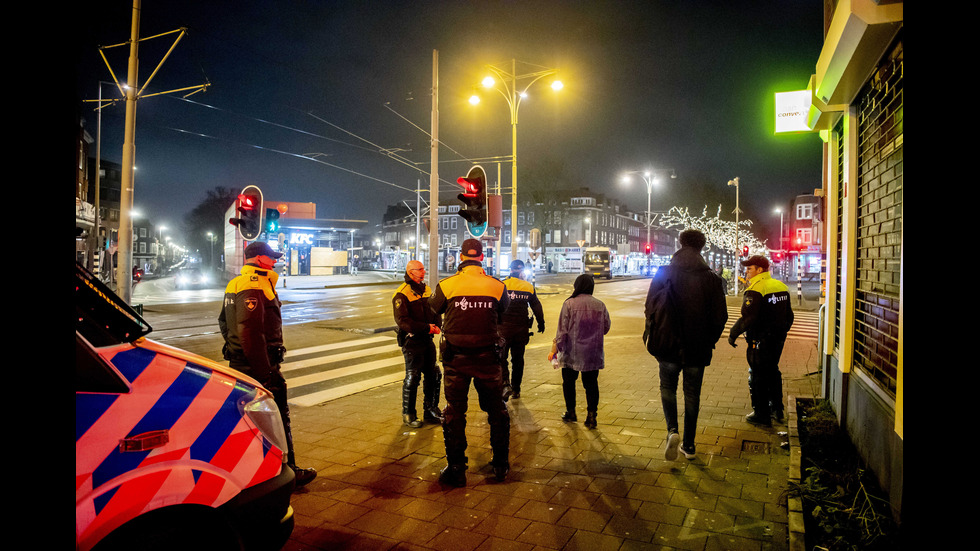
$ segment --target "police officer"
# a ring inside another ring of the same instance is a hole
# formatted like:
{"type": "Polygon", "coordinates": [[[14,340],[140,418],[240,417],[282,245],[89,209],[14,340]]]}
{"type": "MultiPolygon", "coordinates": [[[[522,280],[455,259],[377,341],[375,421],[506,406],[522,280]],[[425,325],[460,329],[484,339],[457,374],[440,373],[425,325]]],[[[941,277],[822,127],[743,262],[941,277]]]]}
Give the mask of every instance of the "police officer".
{"type": "Polygon", "coordinates": [[[442,415],[438,407],[442,374],[436,364],[436,351],[432,336],[440,333],[439,324],[441,319],[429,309],[430,288],[424,283],[425,269],[421,262],[413,260],[408,263],[404,282],[395,292],[392,299],[394,317],[397,325],[398,342],[402,349],[406,366],[406,375],[403,383],[402,404],[404,424],[413,428],[422,427],[422,421],[417,420],[416,409],[417,391],[421,380],[423,391],[423,419],[428,422],[442,423],[442,415]]]}
{"type": "Polygon", "coordinates": [[[504,313],[500,332],[504,342],[501,357],[502,375],[504,383],[504,400],[507,401],[510,397],[519,398],[524,368],[524,353],[530,337],[529,329],[536,318],[538,332],[543,333],[545,329],[542,307],[533,285],[523,279],[524,263],[520,260],[514,260],[510,266],[510,276],[503,281],[510,299],[510,304],[504,313]],[[508,370],[508,356],[510,356],[510,364],[512,369],[508,370]],[[534,316],[528,315],[529,306],[534,316]]]}
{"type": "Polygon", "coordinates": [[[467,466],[465,429],[469,387],[471,380],[478,394],[480,408],[487,413],[493,457],[491,464],[496,481],[503,481],[509,471],[509,441],[510,419],[503,395],[498,324],[510,301],[503,282],[485,274],[482,264],[483,256],[482,244],[477,239],[466,239],[462,245],[458,273],[439,282],[430,302],[433,312],[443,316],[442,335],[440,348],[444,369],[445,394],[447,405],[444,411],[443,429],[448,465],[441,471],[439,479],[444,484],[461,487],[466,485],[465,473],[467,466]]]}
{"type": "Polygon", "coordinates": [[[771,416],[781,423],[783,415],[781,374],[778,365],[788,331],[793,324],[794,318],[787,285],[772,278],[769,272],[769,263],[766,257],[755,255],[740,263],[746,267],[746,277],[749,283],[743,295],[741,315],[732,328],[728,339],[731,346],[735,347],[737,338],[744,333],[748,344],[746,355],[749,366],[749,387],[753,411],[746,416],[746,421],[757,425],[771,426],[771,416]]]}
{"type": "Polygon", "coordinates": [[[273,270],[275,261],[283,255],[272,250],[268,244],[256,241],[245,249],[245,263],[239,276],[232,279],[226,287],[222,309],[218,319],[220,329],[225,341],[222,353],[230,366],[251,376],[271,392],[278,407],[284,425],[287,444],[287,463],[296,474],[296,486],[302,486],[313,480],[317,474],[314,469],[305,469],[296,467],[290,424],[286,382],[280,370],[280,365],[285,353],[282,331],[281,302],[275,290],[278,274],[273,270]]]}

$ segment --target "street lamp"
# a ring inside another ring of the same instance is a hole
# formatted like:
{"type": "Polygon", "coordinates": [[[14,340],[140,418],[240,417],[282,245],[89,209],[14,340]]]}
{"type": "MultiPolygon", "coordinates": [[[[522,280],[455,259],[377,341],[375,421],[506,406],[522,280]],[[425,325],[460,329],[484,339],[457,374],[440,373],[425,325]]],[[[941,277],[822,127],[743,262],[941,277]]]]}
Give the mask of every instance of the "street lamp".
{"type": "Polygon", "coordinates": [[[737,276],[733,278],[734,286],[734,294],[738,295],[738,270],[739,242],[739,233],[738,229],[739,219],[739,177],[735,177],[733,180],[729,180],[727,184],[736,188],[736,207],[734,211],[735,215],[735,253],[736,263],[734,272],[737,276]]]}
{"type": "MultiPolygon", "coordinates": [[[[648,170],[644,171],[627,171],[622,180],[627,183],[631,182],[630,174],[640,174],[646,185],[648,198],[646,216],[646,245],[651,245],[651,235],[650,235],[652,223],[651,216],[651,204],[652,188],[654,184],[659,181],[653,177],[654,170],[648,170]]],[[[676,178],[676,174],[673,169],[658,169],[661,171],[665,171],[669,170],[671,174],[671,179],[676,178]]],[[[650,263],[650,258],[648,255],[647,260],[648,270],[650,263]]]]}
{"type": "MultiPolygon", "coordinates": [[[[512,127],[512,171],[511,260],[517,259],[518,248],[517,233],[517,135],[518,113],[521,101],[527,97],[527,90],[536,82],[543,77],[557,74],[557,69],[542,68],[541,70],[519,75],[517,74],[516,61],[512,59],[510,71],[489,64],[486,68],[497,77],[489,76],[483,79],[482,83],[485,88],[494,88],[502,95],[507,102],[509,107],[512,127]],[[518,90],[518,81],[530,79],[526,86],[518,90]]],[[[551,86],[553,90],[558,91],[562,89],[563,85],[561,81],[555,80],[551,86]]],[[[474,94],[470,99],[471,104],[476,105],[479,101],[479,97],[474,94]]]]}

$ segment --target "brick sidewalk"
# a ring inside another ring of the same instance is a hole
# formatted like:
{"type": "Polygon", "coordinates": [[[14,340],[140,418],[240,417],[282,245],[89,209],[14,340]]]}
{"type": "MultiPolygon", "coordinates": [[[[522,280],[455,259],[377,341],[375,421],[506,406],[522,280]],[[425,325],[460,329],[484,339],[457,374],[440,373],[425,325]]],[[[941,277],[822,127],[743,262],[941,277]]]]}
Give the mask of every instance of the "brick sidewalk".
{"type": "MultiPolygon", "coordinates": [[[[309,408],[292,407],[293,433],[301,465],[317,468],[319,477],[293,496],[297,525],[284,550],[393,549],[487,550],[492,549],[617,549],[776,550],[789,549],[786,502],[788,452],[780,447],[785,424],[762,430],[742,421],[749,408],[744,342],[734,350],[722,339],[704,378],[696,459],[667,462],[663,456],[666,436],[655,360],[646,353],[638,337],[613,336],[606,338],[606,368],[599,376],[600,400],[597,430],[584,429],[584,392],[579,383],[579,423],[566,424],[559,420],[564,409],[559,376],[547,363],[542,345],[529,347],[521,399],[511,401],[511,471],[506,482],[496,484],[487,465],[491,457],[488,424],[471,389],[467,431],[469,466],[466,488],[444,488],[436,480],[446,460],[441,427],[432,424],[413,430],[401,425],[400,384],[393,384],[309,408]]],[[[819,393],[815,343],[790,339],[782,357],[784,396],[812,396],[819,393]]],[[[678,391],[679,411],[683,413],[683,395],[678,391]]]]}

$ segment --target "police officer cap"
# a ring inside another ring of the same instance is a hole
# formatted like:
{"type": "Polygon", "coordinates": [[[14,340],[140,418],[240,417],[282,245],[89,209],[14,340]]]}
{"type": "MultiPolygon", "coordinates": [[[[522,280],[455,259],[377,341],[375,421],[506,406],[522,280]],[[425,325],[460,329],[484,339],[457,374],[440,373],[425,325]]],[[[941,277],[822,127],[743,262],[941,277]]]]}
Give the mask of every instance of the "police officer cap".
{"type": "Polygon", "coordinates": [[[524,263],[520,260],[514,260],[510,265],[510,270],[513,272],[518,271],[522,271],[525,267],[524,263]]]}
{"type": "Polygon", "coordinates": [[[482,244],[479,240],[470,238],[472,239],[467,239],[462,243],[461,254],[468,257],[475,258],[483,255],[483,251],[482,244]]]}
{"type": "Polygon", "coordinates": [[[282,253],[274,251],[266,242],[256,241],[246,247],[245,252],[245,258],[252,258],[260,256],[267,256],[271,258],[277,259],[281,257],[282,253]]]}
{"type": "Polygon", "coordinates": [[[763,269],[763,271],[768,271],[770,265],[768,260],[763,256],[759,255],[755,255],[741,262],[741,266],[757,266],[763,269]]]}

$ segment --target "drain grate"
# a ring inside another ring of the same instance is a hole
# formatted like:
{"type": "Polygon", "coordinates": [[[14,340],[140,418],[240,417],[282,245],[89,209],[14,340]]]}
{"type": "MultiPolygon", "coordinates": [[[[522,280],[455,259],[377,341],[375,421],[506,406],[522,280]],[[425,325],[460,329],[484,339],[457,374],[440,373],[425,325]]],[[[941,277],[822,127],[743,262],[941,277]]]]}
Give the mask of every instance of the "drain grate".
{"type": "Polygon", "coordinates": [[[747,440],[743,440],[741,449],[743,452],[750,453],[766,454],[770,453],[770,444],[767,442],[763,442],[747,440]]]}

